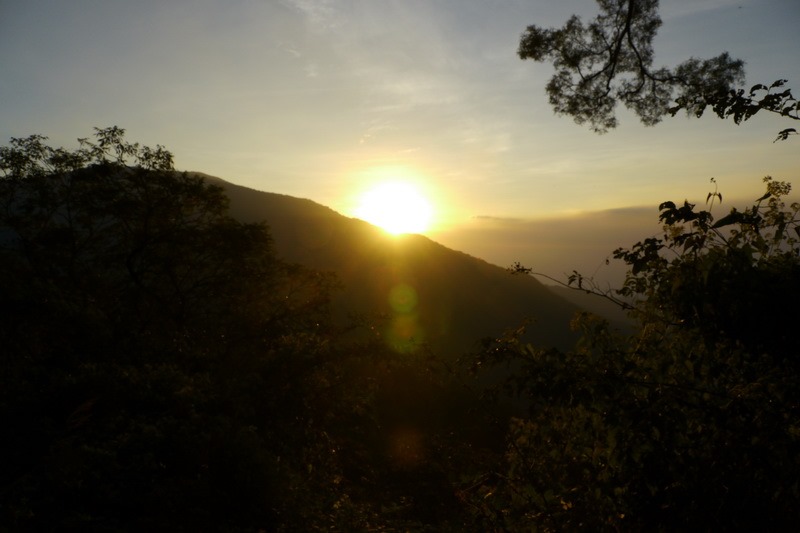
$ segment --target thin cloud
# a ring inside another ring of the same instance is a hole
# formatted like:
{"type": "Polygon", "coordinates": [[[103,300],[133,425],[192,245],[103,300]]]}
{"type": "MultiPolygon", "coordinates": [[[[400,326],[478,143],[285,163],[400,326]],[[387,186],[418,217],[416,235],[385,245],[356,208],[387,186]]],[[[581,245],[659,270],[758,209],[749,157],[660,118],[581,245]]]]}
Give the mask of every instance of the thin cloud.
{"type": "Polygon", "coordinates": [[[295,9],[305,15],[312,26],[318,29],[326,30],[334,27],[338,25],[336,19],[335,2],[332,0],[283,0],[283,4],[295,9]]]}

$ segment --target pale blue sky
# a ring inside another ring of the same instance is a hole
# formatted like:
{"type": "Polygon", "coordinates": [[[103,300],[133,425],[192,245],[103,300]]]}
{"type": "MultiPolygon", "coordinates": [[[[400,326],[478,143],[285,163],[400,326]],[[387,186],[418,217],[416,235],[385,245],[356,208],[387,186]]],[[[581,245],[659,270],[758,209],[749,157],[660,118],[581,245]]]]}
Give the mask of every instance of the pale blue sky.
{"type": "MultiPolygon", "coordinates": [[[[0,0],[0,138],[47,134],[53,144],[71,146],[95,126],[117,125],[126,129],[130,140],[152,145],[161,144],[174,152],[179,169],[202,171],[252,188],[309,198],[350,216],[356,195],[376,169],[393,168],[424,183],[439,209],[440,231],[429,232],[433,238],[496,262],[505,261],[489,249],[470,249],[469,233],[486,220],[501,224],[622,208],[654,206],[664,199],[704,198],[713,175],[727,196],[751,197],[761,192],[760,178],[766,174],[791,181],[798,173],[799,140],[772,144],[776,131],[795,125],[764,115],[740,127],[711,117],[693,121],[680,116],[649,129],[622,111],[620,128],[601,137],[551,112],[544,91],[552,67],[517,59],[518,38],[528,24],[559,26],[574,12],[589,20],[596,12],[595,2],[583,0],[0,0]]],[[[747,62],[748,83],[768,83],[783,77],[800,94],[797,30],[800,25],[800,3],[796,0],[665,0],[660,10],[664,21],[656,45],[656,64],[670,66],[690,56],[709,57],[726,50],[747,62]]]]}

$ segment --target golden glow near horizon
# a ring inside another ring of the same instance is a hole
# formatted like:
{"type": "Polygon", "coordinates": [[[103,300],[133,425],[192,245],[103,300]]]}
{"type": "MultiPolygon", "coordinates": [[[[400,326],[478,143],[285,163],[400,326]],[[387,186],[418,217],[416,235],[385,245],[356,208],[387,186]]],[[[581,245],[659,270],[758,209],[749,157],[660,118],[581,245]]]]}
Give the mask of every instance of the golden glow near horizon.
{"type": "Polygon", "coordinates": [[[433,216],[433,208],[430,202],[414,183],[400,179],[382,181],[377,183],[362,194],[354,211],[355,216],[370,223],[380,227],[392,234],[415,233],[421,233],[429,230],[433,216]]]}

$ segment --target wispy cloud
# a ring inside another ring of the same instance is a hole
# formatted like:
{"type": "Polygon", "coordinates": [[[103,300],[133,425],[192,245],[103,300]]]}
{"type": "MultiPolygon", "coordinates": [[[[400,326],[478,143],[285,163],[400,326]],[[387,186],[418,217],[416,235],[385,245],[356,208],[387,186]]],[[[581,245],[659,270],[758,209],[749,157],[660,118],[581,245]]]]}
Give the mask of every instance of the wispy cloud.
{"type": "Polygon", "coordinates": [[[282,3],[297,10],[305,15],[310,23],[315,29],[322,30],[329,29],[337,25],[336,18],[336,2],[333,0],[282,0],[282,3]]]}

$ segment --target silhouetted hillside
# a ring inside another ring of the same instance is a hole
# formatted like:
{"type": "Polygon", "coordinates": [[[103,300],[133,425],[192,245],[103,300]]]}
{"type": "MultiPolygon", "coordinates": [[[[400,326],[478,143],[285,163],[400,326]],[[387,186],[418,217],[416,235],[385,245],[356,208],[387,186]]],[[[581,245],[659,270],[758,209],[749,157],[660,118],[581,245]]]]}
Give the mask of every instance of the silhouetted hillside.
{"type": "Polygon", "coordinates": [[[571,345],[574,338],[569,323],[577,307],[554,294],[532,277],[511,275],[504,269],[463,253],[452,250],[419,235],[392,236],[361,220],[349,218],[309,200],[255,190],[207,177],[223,186],[231,200],[231,214],[243,221],[264,221],[269,225],[279,256],[316,269],[335,272],[344,286],[335,303],[338,313],[382,314],[388,317],[384,332],[389,341],[402,347],[411,340],[426,342],[436,349],[463,351],[471,349],[480,338],[497,335],[527,319],[533,319],[528,338],[540,346],[571,345]]]}

